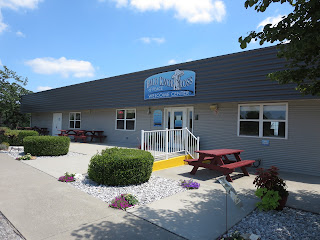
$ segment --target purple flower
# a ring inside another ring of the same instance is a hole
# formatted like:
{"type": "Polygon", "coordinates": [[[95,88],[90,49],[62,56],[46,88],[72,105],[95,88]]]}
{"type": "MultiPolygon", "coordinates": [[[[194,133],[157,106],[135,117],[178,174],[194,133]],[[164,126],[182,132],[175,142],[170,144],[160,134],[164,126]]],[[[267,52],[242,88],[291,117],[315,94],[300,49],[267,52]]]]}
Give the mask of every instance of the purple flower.
{"type": "Polygon", "coordinates": [[[181,181],[181,185],[183,188],[190,189],[198,189],[200,187],[200,183],[198,183],[192,180],[183,180],[185,181],[181,181]]]}

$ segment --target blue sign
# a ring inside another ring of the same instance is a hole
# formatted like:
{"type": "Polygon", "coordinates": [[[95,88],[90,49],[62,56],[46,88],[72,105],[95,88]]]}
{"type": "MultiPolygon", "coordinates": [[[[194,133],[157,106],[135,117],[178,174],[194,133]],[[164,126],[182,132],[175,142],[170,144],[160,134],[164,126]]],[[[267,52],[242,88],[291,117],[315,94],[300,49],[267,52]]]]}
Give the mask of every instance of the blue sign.
{"type": "Polygon", "coordinates": [[[270,145],[270,141],[268,140],[262,140],[261,143],[263,146],[269,146],[270,145]]]}
{"type": "Polygon", "coordinates": [[[156,126],[161,127],[162,125],[162,111],[160,110],[155,110],[154,113],[154,126],[156,126]]]}
{"type": "Polygon", "coordinates": [[[155,99],[167,98],[182,97],[191,96],[195,96],[195,72],[188,70],[182,70],[176,69],[178,70],[157,74],[149,77],[145,80],[144,85],[144,100],[155,99]]]}

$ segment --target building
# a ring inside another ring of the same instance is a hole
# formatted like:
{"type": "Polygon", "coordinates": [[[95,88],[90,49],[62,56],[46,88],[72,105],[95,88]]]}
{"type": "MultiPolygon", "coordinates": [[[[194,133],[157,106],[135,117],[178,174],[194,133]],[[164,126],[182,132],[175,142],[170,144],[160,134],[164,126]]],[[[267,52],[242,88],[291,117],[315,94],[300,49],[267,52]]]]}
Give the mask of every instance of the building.
{"type": "Polygon", "coordinates": [[[311,96],[303,96],[295,90],[293,85],[281,85],[266,78],[266,74],[284,68],[285,61],[276,57],[276,47],[270,47],[231,54],[173,65],[102,79],[26,95],[22,99],[22,112],[32,114],[32,126],[47,127],[52,135],[57,135],[56,129],[70,129],[103,130],[107,136],[106,143],[121,146],[136,147],[140,145],[141,130],[156,130],[168,128],[181,128],[186,127],[196,136],[200,136],[200,149],[230,148],[246,150],[241,154],[243,159],[260,159],[263,167],[274,165],[285,171],[296,172],[320,176],[320,98],[311,96]]]}

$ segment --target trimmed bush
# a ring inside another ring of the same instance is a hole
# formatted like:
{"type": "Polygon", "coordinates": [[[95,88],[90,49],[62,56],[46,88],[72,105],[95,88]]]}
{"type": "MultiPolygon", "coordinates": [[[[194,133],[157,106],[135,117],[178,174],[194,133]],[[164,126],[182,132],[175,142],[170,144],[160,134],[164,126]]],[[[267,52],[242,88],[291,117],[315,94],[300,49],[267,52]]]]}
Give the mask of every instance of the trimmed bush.
{"type": "Polygon", "coordinates": [[[9,128],[5,127],[0,127],[0,142],[8,142],[8,138],[9,137],[5,136],[5,132],[11,130],[9,128]]]}
{"type": "Polygon", "coordinates": [[[100,184],[112,186],[124,186],[129,185],[140,184],[148,181],[151,175],[154,159],[150,152],[136,149],[129,149],[111,148],[102,151],[101,154],[97,154],[91,158],[88,170],[88,175],[90,179],[100,184]]]}
{"type": "Polygon", "coordinates": [[[24,138],[24,151],[25,153],[29,153],[34,156],[56,156],[68,154],[70,142],[70,138],[68,137],[52,136],[31,136],[24,138]]]}
{"type": "Polygon", "coordinates": [[[32,136],[39,136],[39,133],[35,131],[29,130],[8,130],[4,132],[4,138],[0,140],[8,142],[11,146],[23,146],[23,140],[25,137],[32,136]]]}
{"type": "Polygon", "coordinates": [[[2,142],[0,145],[0,150],[8,150],[8,149],[10,145],[10,144],[6,142],[2,142]]]}

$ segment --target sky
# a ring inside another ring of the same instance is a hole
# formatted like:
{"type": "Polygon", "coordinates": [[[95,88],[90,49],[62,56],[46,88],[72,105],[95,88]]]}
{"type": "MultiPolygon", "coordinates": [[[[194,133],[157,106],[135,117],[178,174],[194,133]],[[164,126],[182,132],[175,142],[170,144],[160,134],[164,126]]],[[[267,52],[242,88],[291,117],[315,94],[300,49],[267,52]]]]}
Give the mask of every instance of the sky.
{"type": "MultiPolygon", "coordinates": [[[[245,9],[243,0],[0,0],[0,68],[6,66],[22,77],[28,77],[27,89],[36,92],[89,81],[104,78],[195,60],[243,51],[238,42],[239,36],[246,36],[251,30],[259,31],[267,23],[276,24],[284,16],[292,11],[292,7],[287,4],[274,3],[263,13],[258,13],[252,8],[245,9]]],[[[260,46],[258,42],[251,42],[245,50],[249,50],[274,45],[268,43],[260,46]]]]}

